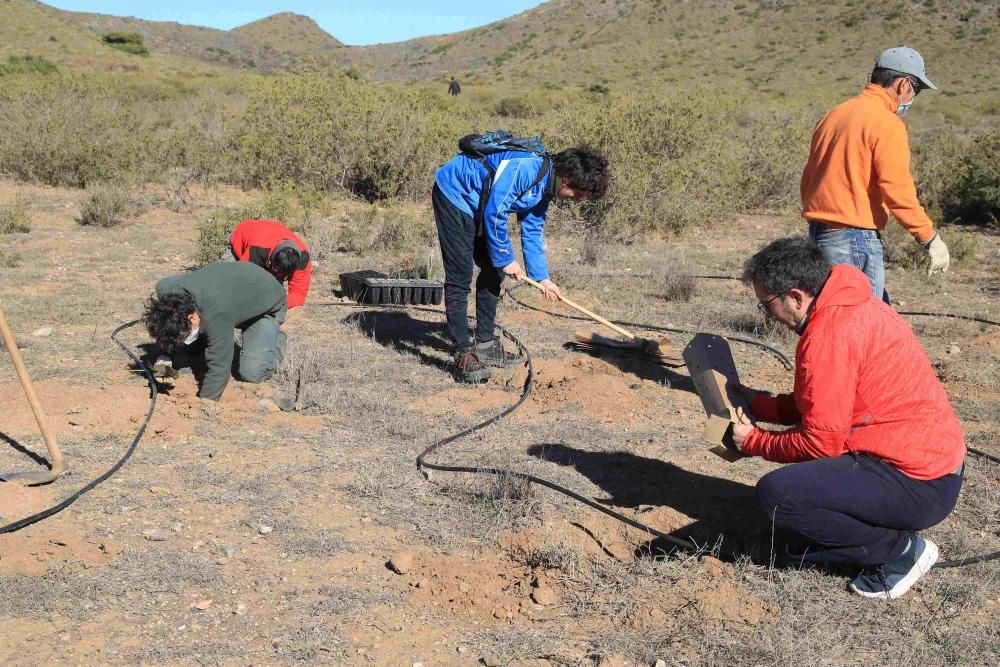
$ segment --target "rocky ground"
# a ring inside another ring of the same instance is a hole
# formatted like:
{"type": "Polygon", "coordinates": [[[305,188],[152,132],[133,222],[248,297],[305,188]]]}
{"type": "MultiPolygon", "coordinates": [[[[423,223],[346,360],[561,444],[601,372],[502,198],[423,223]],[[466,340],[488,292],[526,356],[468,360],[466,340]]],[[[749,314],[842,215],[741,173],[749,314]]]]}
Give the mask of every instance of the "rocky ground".
{"type": "MultiPolygon", "coordinates": [[[[0,660],[6,664],[93,663],[238,664],[306,663],[411,665],[746,664],[988,664],[1000,649],[1000,568],[995,563],[933,572],[904,599],[884,605],[848,595],[843,575],[772,567],[771,530],[753,502],[753,484],[773,465],[751,459],[729,464],[709,453],[699,437],[705,415],[684,368],[666,368],[619,354],[586,354],[566,348],[575,328],[589,326],[531,309],[573,314],[566,307],[545,305],[525,288],[503,302],[499,319],[532,350],[535,374],[530,397],[510,417],[434,452],[434,462],[509,469],[542,477],[702,548],[694,553],[666,555],[667,545],[555,493],[506,476],[417,472],[414,459],[431,443],[492,416],[518,400],[527,372],[522,367],[500,372],[485,386],[457,386],[446,372],[448,356],[440,306],[391,311],[345,305],[336,292],[341,269],[393,269],[401,259],[333,254],[320,261],[308,305],[290,319],[290,350],[277,379],[261,387],[233,382],[217,408],[200,404],[190,374],[162,387],[151,424],[126,467],[70,508],[32,527],[0,537],[0,660]],[[276,411],[276,398],[295,399],[299,411],[276,411]]],[[[195,248],[194,218],[206,209],[248,196],[230,191],[204,191],[181,213],[155,205],[135,223],[113,230],[78,226],[79,191],[0,186],[0,202],[17,197],[31,201],[31,233],[0,236],[4,249],[22,256],[19,266],[0,268],[0,298],[72,473],[53,484],[35,489],[0,483],[0,524],[16,520],[68,496],[119,459],[142,422],[151,397],[147,385],[107,336],[117,324],[137,317],[156,279],[186,267],[195,248]]],[[[759,338],[791,356],[793,337],[763,325],[750,292],[737,281],[697,279],[690,300],[668,300],[681,273],[733,275],[744,258],[766,240],[798,229],[792,222],[760,215],[670,238],[594,252],[569,234],[550,239],[553,274],[571,297],[615,319],[759,338]]],[[[1000,329],[959,321],[914,317],[911,321],[943,380],[973,446],[1000,455],[1000,329]]],[[[978,242],[975,262],[933,282],[914,271],[891,270],[888,284],[905,309],[977,314],[999,319],[1000,238],[969,229],[978,242]]],[[[929,532],[949,559],[1000,549],[1000,469],[988,461],[972,459],[956,513],[929,532]]],[[[0,366],[0,470],[35,466],[26,451],[45,452],[9,363],[0,366]]],[[[792,377],[774,356],[734,342],[736,363],[747,384],[787,391],[792,377]]],[[[121,335],[135,349],[147,342],[140,328],[121,335]]],[[[680,351],[691,335],[670,332],[671,346],[680,351]]]]}

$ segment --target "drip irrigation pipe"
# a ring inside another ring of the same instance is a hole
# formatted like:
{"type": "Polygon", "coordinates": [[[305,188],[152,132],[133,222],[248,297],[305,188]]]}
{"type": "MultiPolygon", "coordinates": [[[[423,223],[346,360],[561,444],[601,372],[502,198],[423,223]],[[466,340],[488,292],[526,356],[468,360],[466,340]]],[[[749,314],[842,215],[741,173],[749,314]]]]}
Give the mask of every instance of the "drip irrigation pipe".
{"type": "Polygon", "coordinates": [[[117,338],[117,334],[123,330],[137,324],[142,320],[134,320],[118,326],[111,334],[111,338],[144,372],[149,383],[151,393],[149,406],[144,420],[123,456],[104,473],[56,505],[37,513],[0,527],[0,534],[16,531],[59,513],[75,502],[84,495],[116,473],[131,457],[150,422],[155,409],[158,392],[155,379],[151,372],[132,351],[117,338]]]}
{"type": "MultiPolygon", "coordinates": [[[[516,344],[519,351],[524,355],[528,368],[528,374],[520,396],[516,402],[496,415],[457,433],[438,440],[423,450],[416,460],[418,471],[431,470],[513,477],[554,490],[611,517],[669,543],[681,551],[697,550],[699,545],[684,541],[601,505],[564,487],[536,476],[504,469],[454,465],[437,464],[426,461],[427,457],[446,445],[500,421],[521,406],[531,393],[534,375],[531,353],[522,342],[507,329],[498,324],[498,328],[502,334],[516,344]]],[[[1000,551],[996,552],[936,563],[933,569],[948,569],[1000,559],[1000,551]]],[[[730,340],[759,347],[771,353],[790,370],[793,366],[783,353],[759,341],[740,337],[724,336],[730,340]]],[[[678,328],[656,327],[641,323],[614,321],[616,324],[641,328],[645,330],[694,334],[698,332],[678,328]]],[[[516,298],[510,289],[506,289],[508,296],[522,307],[565,319],[582,320],[586,318],[555,313],[528,305],[516,298]]],[[[998,457],[967,447],[968,452],[980,457],[1000,463],[998,457]]],[[[999,323],[969,316],[943,315],[995,325],[999,323]]],[[[918,312],[904,313],[908,314],[934,316],[939,314],[918,312]]],[[[711,276],[728,280],[727,276],[711,276]]],[[[322,304],[327,305],[354,305],[350,304],[322,304]]]]}

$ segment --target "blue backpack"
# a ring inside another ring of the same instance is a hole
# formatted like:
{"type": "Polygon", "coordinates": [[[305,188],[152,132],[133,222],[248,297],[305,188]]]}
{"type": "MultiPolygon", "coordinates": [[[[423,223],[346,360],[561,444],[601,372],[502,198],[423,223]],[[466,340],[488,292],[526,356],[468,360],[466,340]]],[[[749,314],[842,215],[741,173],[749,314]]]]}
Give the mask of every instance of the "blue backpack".
{"type": "Polygon", "coordinates": [[[461,153],[477,161],[490,172],[490,177],[484,184],[475,219],[478,234],[482,233],[484,208],[490,192],[495,171],[493,167],[485,160],[486,156],[500,152],[513,151],[532,153],[543,158],[543,165],[533,182],[529,185],[528,190],[532,189],[546,177],[551,169],[551,157],[539,138],[535,136],[525,138],[513,136],[511,132],[504,130],[495,130],[481,134],[472,134],[462,137],[458,144],[461,153]]]}

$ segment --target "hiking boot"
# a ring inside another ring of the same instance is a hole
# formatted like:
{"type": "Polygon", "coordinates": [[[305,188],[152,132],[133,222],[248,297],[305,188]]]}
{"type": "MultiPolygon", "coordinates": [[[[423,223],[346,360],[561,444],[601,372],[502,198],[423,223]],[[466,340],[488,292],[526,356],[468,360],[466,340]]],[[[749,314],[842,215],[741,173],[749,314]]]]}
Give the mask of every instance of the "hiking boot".
{"type": "Polygon", "coordinates": [[[862,572],[848,585],[852,592],[865,597],[883,599],[896,599],[904,595],[917,580],[931,569],[938,557],[938,546],[933,542],[914,535],[903,555],[894,561],[881,566],[871,572],[862,572]]]}
{"type": "Polygon", "coordinates": [[[481,383],[487,381],[490,376],[489,368],[485,365],[474,349],[470,347],[456,352],[454,373],[456,380],[469,383],[481,383]]]}
{"type": "Polygon", "coordinates": [[[508,368],[524,363],[524,357],[516,353],[505,351],[500,338],[494,338],[492,341],[476,343],[476,351],[483,363],[489,366],[500,368],[508,368]]]}

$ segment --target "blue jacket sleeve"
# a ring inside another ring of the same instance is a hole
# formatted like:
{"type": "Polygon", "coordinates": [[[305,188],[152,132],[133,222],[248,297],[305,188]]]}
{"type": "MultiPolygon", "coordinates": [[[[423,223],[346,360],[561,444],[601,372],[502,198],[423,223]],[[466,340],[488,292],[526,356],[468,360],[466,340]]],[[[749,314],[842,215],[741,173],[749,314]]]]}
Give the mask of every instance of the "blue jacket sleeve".
{"type": "Polygon", "coordinates": [[[494,176],[488,199],[484,208],[483,220],[489,256],[492,264],[498,268],[506,266],[516,259],[514,253],[508,230],[508,217],[515,202],[528,188],[537,175],[537,170],[532,167],[541,162],[540,158],[511,158],[499,160],[494,176]]]}
{"type": "Polygon", "coordinates": [[[548,197],[544,197],[539,204],[523,214],[519,215],[519,220],[521,224],[521,234],[522,248],[526,271],[529,277],[537,281],[545,280],[549,278],[544,240],[544,227],[547,209],[550,201],[548,197]]]}

